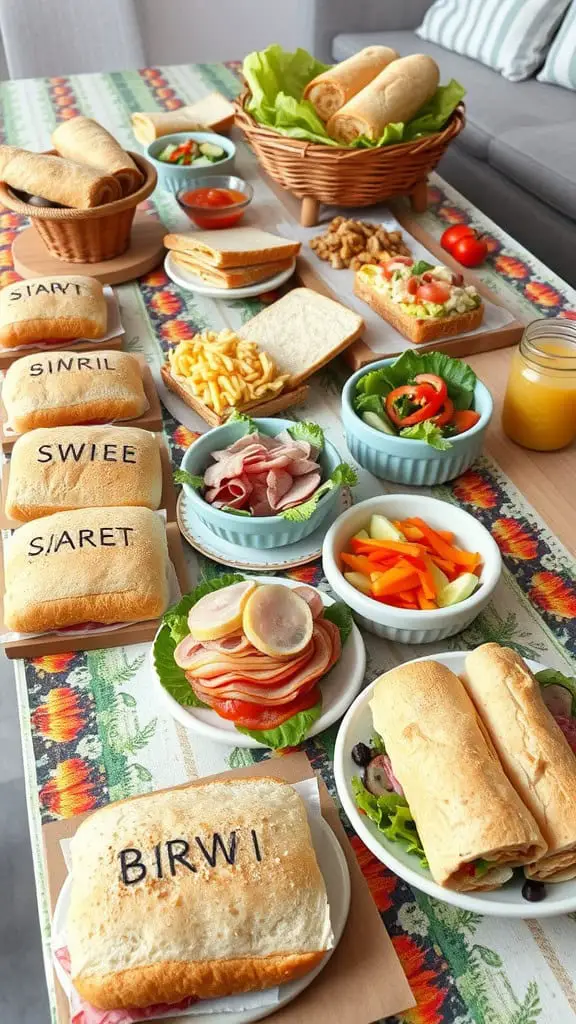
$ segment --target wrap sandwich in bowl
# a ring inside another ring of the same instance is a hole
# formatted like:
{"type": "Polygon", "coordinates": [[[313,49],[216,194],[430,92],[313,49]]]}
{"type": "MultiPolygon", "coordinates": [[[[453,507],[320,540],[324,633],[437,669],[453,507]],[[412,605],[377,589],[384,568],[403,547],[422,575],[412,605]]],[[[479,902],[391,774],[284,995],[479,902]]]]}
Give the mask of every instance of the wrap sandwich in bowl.
{"type": "Polygon", "coordinates": [[[394,780],[402,790],[434,879],[441,886],[460,891],[489,891],[499,888],[512,877],[514,867],[536,861],[546,850],[546,843],[534,819],[505,775],[492,744],[459,678],[443,665],[433,661],[422,661],[401,666],[382,675],[376,684],[370,704],[375,730],[382,738],[394,780]]]}
{"type": "Polygon", "coordinates": [[[490,736],[508,778],[537,823],[547,844],[548,849],[525,866],[526,877],[543,882],[562,882],[576,877],[576,758],[560,727],[544,702],[539,683],[521,657],[512,650],[491,642],[481,646],[466,657],[466,687],[490,736]]]}

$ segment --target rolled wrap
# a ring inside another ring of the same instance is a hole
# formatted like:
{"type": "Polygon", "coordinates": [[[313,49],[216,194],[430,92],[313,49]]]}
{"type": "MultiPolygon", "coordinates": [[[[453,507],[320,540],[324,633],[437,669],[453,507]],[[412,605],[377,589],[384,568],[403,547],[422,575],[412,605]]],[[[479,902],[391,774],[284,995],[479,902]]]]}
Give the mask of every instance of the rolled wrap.
{"type": "Polygon", "coordinates": [[[122,195],[120,184],[114,176],[102,174],[91,168],[57,156],[35,153],[9,146],[0,145],[0,178],[10,186],[15,189],[39,196],[67,207],[82,209],[92,208],[120,199],[122,195]]]}
{"type": "Polygon", "coordinates": [[[90,118],[82,116],[78,116],[59,124],[52,134],[52,144],[61,156],[114,176],[119,182],[123,196],[130,195],[139,188],[143,180],[142,174],[132,159],[109,132],[97,122],[90,118]]]}
{"type": "Polygon", "coordinates": [[[545,851],[546,844],[535,821],[508,780],[461,681],[445,666],[432,660],[400,666],[386,673],[377,681],[370,705],[376,731],[382,736],[395,775],[403,789],[416,825],[435,881],[445,887],[461,891],[489,891],[500,887],[512,876],[512,867],[533,861],[545,851]],[[493,865],[484,873],[475,876],[473,866],[479,859],[493,865]]]}
{"type": "Polygon", "coordinates": [[[369,46],[312,79],[305,88],[303,98],[310,101],[321,118],[326,121],[400,55],[396,51],[386,46],[369,46]]]}
{"type": "Polygon", "coordinates": [[[331,117],[326,126],[328,134],[337,141],[350,142],[362,135],[376,142],[381,137],[387,124],[410,121],[421,107],[434,95],[439,83],[439,70],[435,61],[428,55],[411,55],[396,60],[382,71],[364,88],[331,117]]]}
{"type": "Polygon", "coordinates": [[[162,136],[180,132],[202,130],[223,131],[231,127],[234,119],[234,107],[221,93],[213,92],[192,104],[187,105],[170,112],[136,112],[131,115],[131,122],[135,137],[142,145],[147,145],[162,136]]]}
{"type": "Polygon", "coordinates": [[[543,700],[539,684],[520,656],[510,649],[491,643],[480,646],[466,657],[466,686],[489,733],[508,777],[518,793],[535,818],[548,845],[548,850],[537,863],[531,863],[524,869],[527,877],[549,882],[559,882],[576,877],[576,759],[564,735],[543,700]]]}

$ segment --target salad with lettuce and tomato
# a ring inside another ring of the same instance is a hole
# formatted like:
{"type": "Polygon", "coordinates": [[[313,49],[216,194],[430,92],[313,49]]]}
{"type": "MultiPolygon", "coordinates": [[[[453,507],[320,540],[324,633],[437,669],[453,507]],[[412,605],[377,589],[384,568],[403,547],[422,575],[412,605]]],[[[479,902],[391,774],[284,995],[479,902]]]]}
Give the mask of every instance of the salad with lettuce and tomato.
{"type": "Polygon", "coordinates": [[[368,370],[357,382],[353,399],[353,407],[357,415],[369,426],[386,434],[421,441],[439,450],[449,450],[452,446],[451,439],[469,430],[479,422],[481,416],[474,408],[474,399],[477,377],[471,367],[463,361],[439,352],[419,353],[408,350],[392,362],[375,370],[368,370]]]}

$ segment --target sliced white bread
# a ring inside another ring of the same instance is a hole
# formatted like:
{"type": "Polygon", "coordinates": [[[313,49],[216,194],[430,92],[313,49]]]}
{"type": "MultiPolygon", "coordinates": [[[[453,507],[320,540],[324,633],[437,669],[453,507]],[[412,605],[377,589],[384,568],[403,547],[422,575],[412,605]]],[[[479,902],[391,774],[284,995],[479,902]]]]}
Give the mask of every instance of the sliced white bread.
{"type": "Polygon", "coordinates": [[[232,268],[220,268],[211,266],[201,259],[187,254],[174,251],[172,257],[175,263],[200,278],[208,284],[225,289],[231,289],[248,286],[268,279],[289,268],[293,263],[292,257],[265,264],[259,264],[252,266],[232,268]]]}
{"type": "Polygon", "coordinates": [[[241,226],[232,228],[169,234],[164,238],[164,244],[168,249],[195,257],[198,253],[208,265],[222,268],[251,266],[274,262],[280,259],[295,258],[302,244],[254,227],[241,226]]]}
{"type": "Polygon", "coordinates": [[[291,373],[291,386],[298,385],[331,360],[360,336],[364,328],[363,318],[342,304],[311,289],[301,287],[292,290],[244,324],[236,333],[245,339],[256,342],[260,348],[272,357],[281,373],[291,373]]]}
{"type": "Polygon", "coordinates": [[[416,344],[422,344],[470,332],[480,326],[484,313],[484,307],[482,303],[477,308],[462,314],[452,314],[448,316],[423,319],[404,314],[397,303],[393,302],[380,292],[371,287],[357,272],[354,283],[354,293],[365,302],[380,316],[387,321],[404,337],[416,344]]]}

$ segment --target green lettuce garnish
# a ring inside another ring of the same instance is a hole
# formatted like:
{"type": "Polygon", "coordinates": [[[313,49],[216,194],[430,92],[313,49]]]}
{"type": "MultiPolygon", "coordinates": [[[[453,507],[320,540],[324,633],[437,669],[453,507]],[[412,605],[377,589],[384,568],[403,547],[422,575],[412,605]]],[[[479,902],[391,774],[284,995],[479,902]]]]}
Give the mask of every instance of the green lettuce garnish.
{"type": "Polygon", "coordinates": [[[226,424],[233,423],[242,423],[245,427],[245,434],[258,433],[259,429],[255,421],[248,415],[242,413],[235,409],[234,409],[226,419],[226,424]]]}
{"type": "Polygon", "coordinates": [[[433,265],[424,260],[419,260],[414,263],[411,268],[410,272],[412,276],[419,276],[426,272],[434,269],[433,265]]]}
{"type": "Polygon", "coordinates": [[[419,859],[421,866],[427,868],[428,862],[414,821],[405,797],[395,793],[390,793],[377,797],[368,791],[359,777],[354,776],[351,781],[354,798],[357,805],[376,825],[386,838],[393,842],[399,842],[408,853],[414,853],[419,859]]]}
{"type": "Polygon", "coordinates": [[[347,463],[341,463],[333,472],[328,480],[321,484],[311,498],[296,507],[282,511],[279,516],[289,521],[302,522],[309,520],[317,508],[320,499],[323,495],[340,486],[355,486],[359,480],[356,470],[347,463]]]}
{"type": "Polygon", "coordinates": [[[323,429],[318,425],[309,421],[302,422],[295,422],[294,425],[288,428],[288,432],[294,440],[307,442],[312,445],[320,452],[324,449],[325,438],[323,429]]]}
{"type": "Polygon", "coordinates": [[[300,745],[309,733],[310,730],[322,713],[322,699],[311,708],[297,713],[281,725],[269,730],[251,730],[236,726],[238,731],[273,749],[280,749],[300,745]]]}
{"type": "MultiPolygon", "coordinates": [[[[250,53],[243,61],[243,74],[252,94],[246,107],[257,122],[273,128],[281,134],[291,137],[333,146],[342,146],[328,135],[325,125],[310,102],[302,98],[305,87],[312,79],[329,68],[302,49],[297,49],[294,53],[285,51],[280,45],[274,44],[261,51],[250,53]]],[[[374,142],[363,135],[350,144],[350,148],[371,148],[415,139],[441,130],[464,95],[466,90],[453,79],[448,85],[439,87],[430,101],[421,108],[410,122],[388,124],[380,138],[374,142]]]]}
{"type": "Polygon", "coordinates": [[[567,690],[571,697],[572,704],[571,708],[572,716],[576,717],[576,678],[566,676],[557,670],[551,669],[547,669],[536,672],[535,677],[542,688],[552,685],[557,685],[562,687],[567,690]]]}
{"type": "Polygon", "coordinates": [[[353,625],[353,620],[351,610],[342,602],[336,602],[331,605],[324,608],[324,618],[330,621],[337,626],[340,632],[342,646],[344,646],[351,633],[353,625]]]}
{"type": "Polygon", "coordinates": [[[441,428],[436,425],[432,420],[426,420],[420,423],[400,429],[400,436],[405,438],[424,441],[431,446],[442,451],[450,449],[453,445],[448,439],[443,436],[441,428]]]}
{"type": "Polygon", "coordinates": [[[238,509],[226,505],[221,507],[221,511],[226,512],[233,515],[244,517],[252,517],[252,513],[247,510],[238,509]]]}
{"type": "Polygon", "coordinates": [[[461,360],[453,358],[441,352],[418,353],[411,350],[407,350],[392,363],[375,370],[369,371],[361,377],[357,383],[354,404],[355,411],[366,411],[366,409],[358,410],[357,403],[363,395],[375,395],[383,398],[392,390],[413,381],[416,375],[423,373],[431,373],[440,377],[446,382],[449,396],[453,402],[456,409],[470,409],[473,404],[475,387],[477,382],[476,375],[470,366],[461,360]]]}
{"type": "Polygon", "coordinates": [[[175,483],[180,484],[185,484],[196,490],[201,490],[204,486],[204,480],[202,476],[194,475],[183,469],[175,469],[173,472],[173,478],[175,483]]]}

